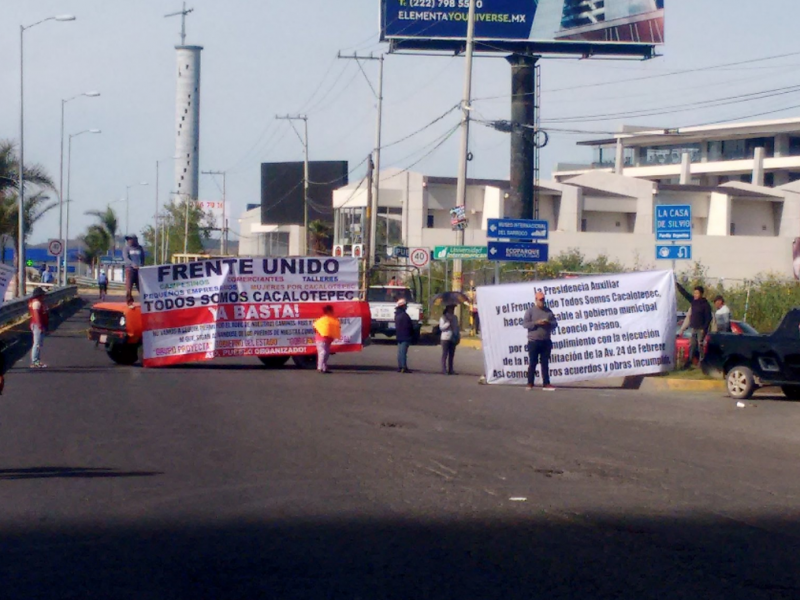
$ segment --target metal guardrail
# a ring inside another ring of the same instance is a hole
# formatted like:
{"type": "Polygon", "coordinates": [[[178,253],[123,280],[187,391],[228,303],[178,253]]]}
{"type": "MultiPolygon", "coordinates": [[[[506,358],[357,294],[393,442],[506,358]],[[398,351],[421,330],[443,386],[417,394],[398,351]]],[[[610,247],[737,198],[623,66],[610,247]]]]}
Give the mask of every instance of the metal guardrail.
{"type": "MultiPolygon", "coordinates": [[[[29,295],[22,298],[15,299],[5,302],[0,308],[0,327],[4,326],[17,321],[28,315],[28,302],[32,296],[29,295]]],[[[68,287],[59,288],[46,294],[45,299],[48,307],[51,308],[65,301],[72,300],[78,296],[78,286],[66,286],[68,287]]]]}
{"type": "MultiPolygon", "coordinates": [[[[85,277],[76,277],[75,282],[78,287],[85,288],[91,288],[93,289],[98,288],[98,284],[96,280],[91,278],[85,277]]],[[[117,282],[109,281],[108,287],[110,290],[114,290],[125,291],[125,283],[121,282],[117,282]]]]}

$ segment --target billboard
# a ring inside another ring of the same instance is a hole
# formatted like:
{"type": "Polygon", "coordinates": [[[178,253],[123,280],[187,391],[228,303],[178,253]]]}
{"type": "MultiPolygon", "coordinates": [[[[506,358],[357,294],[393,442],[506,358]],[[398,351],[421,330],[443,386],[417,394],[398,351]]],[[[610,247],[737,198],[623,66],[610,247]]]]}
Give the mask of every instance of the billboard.
{"type": "MultiPolygon", "coordinates": [[[[261,163],[261,223],[265,225],[302,225],[304,221],[304,165],[302,161],[294,162],[261,163]]],[[[329,223],[333,219],[332,199],[334,190],[348,184],[348,161],[309,161],[309,221],[321,220],[329,223]]]]}
{"type": "MultiPolygon", "coordinates": [[[[528,43],[542,43],[565,42],[565,46],[578,42],[591,43],[651,45],[664,43],[664,0],[476,0],[475,39],[486,41],[528,43]]],[[[464,43],[466,36],[469,0],[381,0],[381,35],[383,40],[407,42],[404,47],[414,47],[414,41],[450,40],[464,43]]],[[[481,50],[492,50],[491,46],[479,44],[481,50]]]]}

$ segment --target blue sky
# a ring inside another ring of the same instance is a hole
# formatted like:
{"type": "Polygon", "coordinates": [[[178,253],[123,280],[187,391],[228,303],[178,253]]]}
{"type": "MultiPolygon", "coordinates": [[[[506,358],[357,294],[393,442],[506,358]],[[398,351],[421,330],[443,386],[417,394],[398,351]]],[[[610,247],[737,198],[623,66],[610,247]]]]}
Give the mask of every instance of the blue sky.
{"type": "MultiPolygon", "coordinates": [[[[59,167],[60,100],[92,89],[102,92],[99,98],[80,98],[67,105],[67,134],[98,127],[102,134],[73,139],[72,194],[72,231],[82,231],[90,220],[82,214],[124,197],[127,184],[148,180],[149,186],[131,188],[131,228],[139,230],[153,218],[155,195],[155,161],[174,155],[175,45],[179,40],[180,19],[162,16],[180,8],[180,2],[145,0],[123,2],[104,0],[3,0],[0,40],[2,99],[0,106],[0,138],[18,139],[19,26],[56,14],[75,14],[76,22],[43,24],[25,33],[25,71],[26,161],[42,164],[57,180],[59,167]]],[[[195,0],[188,4],[196,10],[187,18],[187,43],[203,45],[200,160],[201,170],[226,170],[232,228],[246,204],[260,201],[259,162],[302,159],[302,147],[286,121],[274,121],[275,114],[308,112],[311,159],[347,159],[353,167],[365,158],[374,144],[375,99],[353,61],[336,60],[336,52],[378,53],[378,0],[227,1],[195,0]]],[[[561,128],[600,133],[614,130],[622,123],[671,127],[699,124],[775,111],[761,119],[800,115],[800,95],[794,91],[756,101],[741,101],[714,108],[695,103],[795,85],[800,69],[795,29],[800,6],[789,0],[771,0],[759,3],[673,0],[667,4],[666,45],[659,51],[664,55],[649,62],[543,59],[543,124],[554,129],[542,156],[543,178],[557,162],[588,162],[592,156],[574,143],[596,135],[554,131],[561,128]],[[680,112],[629,119],[626,112],[651,108],[680,112]],[[718,68],[708,67],[797,52],[783,58],[718,68]],[[553,121],[576,116],[578,121],[553,121]]],[[[384,144],[389,144],[420,128],[459,102],[464,78],[461,57],[388,56],[385,65],[384,144]]],[[[476,98],[497,97],[475,102],[476,115],[486,119],[509,118],[509,66],[500,56],[476,60],[473,93],[476,98]]],[[[508,136],[475,124],[471,139],[470,177],[504,178],[508,177],[508,136]]],[[[384,151],[383,166],[406,167],[423,157],[460,118],[455,110],[431,128],[384,151]]],[[[457,167],[458,134],[413,167],[430,175],[454,175],[457,167]]],[[[35,229],[34,242],[58,236],[55,211],[35,229]]],[[[201,175],[201,198],[221,198],[221,180],[201,175]]],[[[173,186],[169,160],[163,161],[159,189],[162,203],[173,186]]],[[[375,83],[375,64],[364,65],[375,83]]]]}

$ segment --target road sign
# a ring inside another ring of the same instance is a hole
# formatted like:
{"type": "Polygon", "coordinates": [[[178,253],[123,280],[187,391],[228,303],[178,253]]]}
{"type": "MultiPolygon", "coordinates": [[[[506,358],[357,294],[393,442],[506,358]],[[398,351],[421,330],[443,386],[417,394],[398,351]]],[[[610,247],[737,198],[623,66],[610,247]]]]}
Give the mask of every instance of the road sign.
{"type": "Polygon", "coordinates": [[[409,259],[412,265],[416,267],[421,268],[425,267],[430,261],[430,253],[428,248],[411,248],[409,255],[409,259]]]}
{"type": "Polygon", "coordinates": [[[391,247],[387,247],[387,254],[389,257],[400,258],[409,258],[409,248],[402,246],[397,246],[391,247]]]}
{"type": "Polygon", "coordinates": [[[656,239],[659,241],[688,241],[692,239],[692,216],[691,205],[656,205],[656,239]]]}
{"type": "Polygon", "coordinates": [[[344,245],[338,245],[338,244],[333,246],[333,256],[336,257],[342,257],[345,255],[344,252],[344,245]]]}
{"type": "Polygon", "coordinates": [[[549,230],[547,221],[543,220],[511,219],[488,219],[487,228],[487,237],[492,238],[506,238],[532,240],[544,240],[548,239],[549,230]]]}
{"type": "Polygon", "coordinates": [[[498,261],[526,262],[547,262],[549,246],[546,244],[490,241],[488,244],[488,256],[489,260],[498,261]]]}
{"type": "Polygon", "coordinates": [[[55,239],[51,239],[48,244],[48,253],[53,256],[60,256],[63,251],[63,245],[61,240],[55,239]]]}
{"type": "Polygon", "coordinates": [[[435,260],[474,259],[487,259],[487,246],[436,246],[434,249],[434,254],[432,258],[435,260]]]}
{"type": "Polygon", "coordinates": [[[656,259],[661,260],[692,260],[692,246],[687,244],[688,245],[656,245],[656,259]]]}

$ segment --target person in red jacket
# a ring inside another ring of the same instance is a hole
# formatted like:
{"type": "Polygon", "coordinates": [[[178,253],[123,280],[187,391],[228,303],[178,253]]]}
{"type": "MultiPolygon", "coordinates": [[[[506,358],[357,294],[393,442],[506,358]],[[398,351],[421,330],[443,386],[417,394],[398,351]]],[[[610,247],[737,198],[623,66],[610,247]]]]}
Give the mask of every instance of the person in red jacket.
{"type": "Polygon", "coordinates": [[[47,307],[44,299],[45,293],[42,288],[38,287],[33,290],[32,296],[28,303],[28,307],[30,316],[30,326],[33,337],[33,342],[31,354],[31,368],[43,368],[46,366],[40,361],[41,348],[43,344],[44,337],[48,329],[49,316],[47,307]]]}

